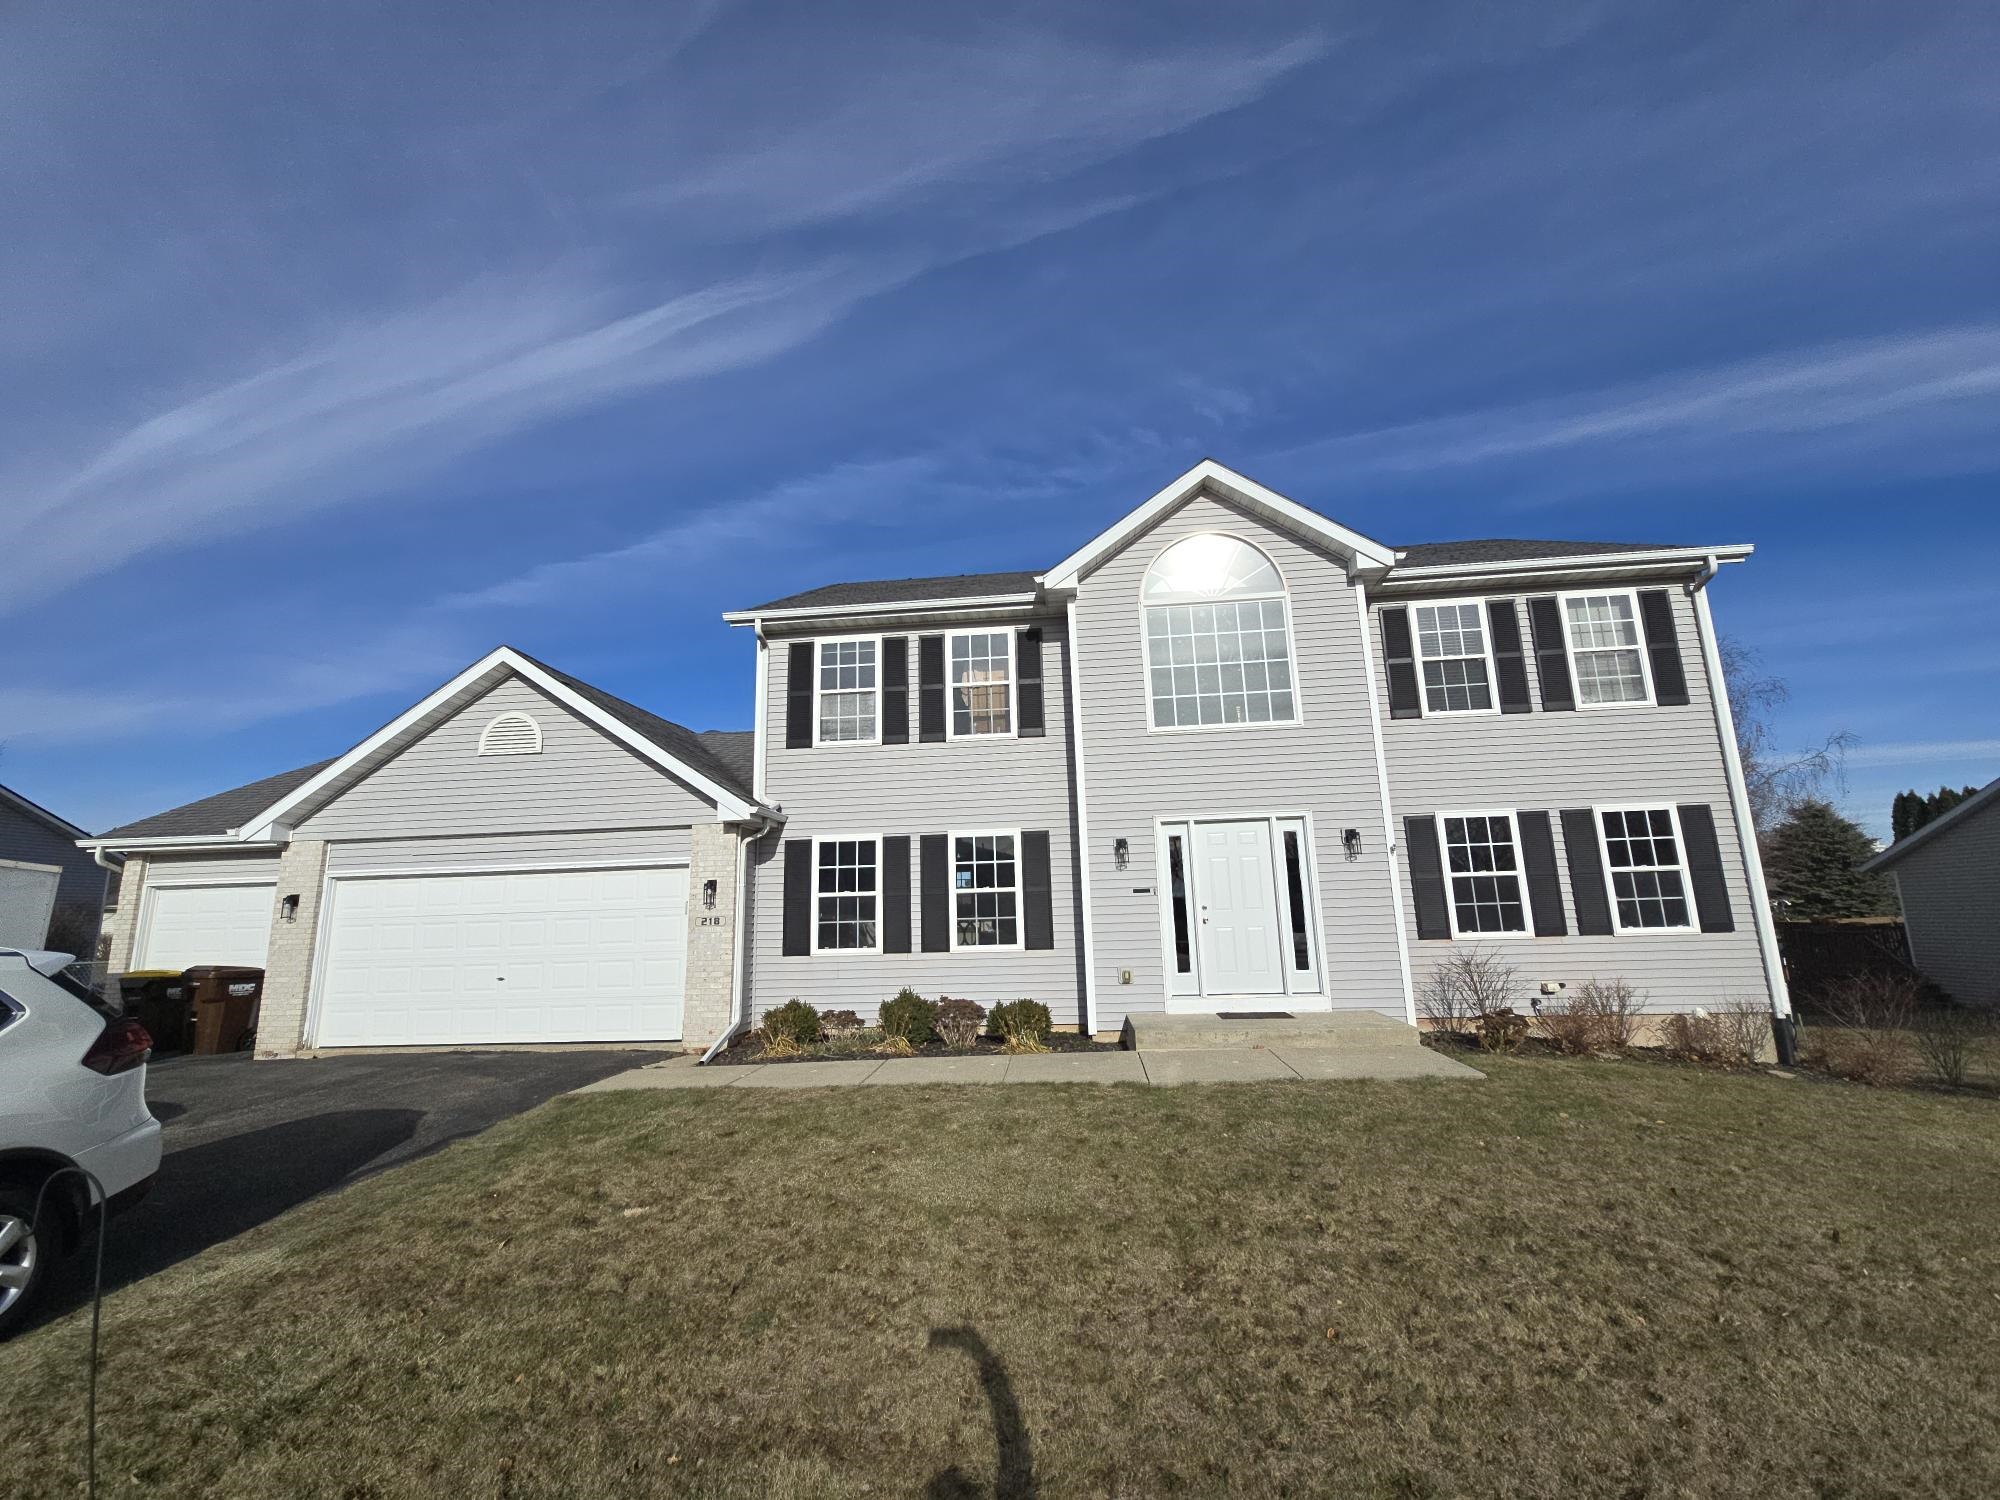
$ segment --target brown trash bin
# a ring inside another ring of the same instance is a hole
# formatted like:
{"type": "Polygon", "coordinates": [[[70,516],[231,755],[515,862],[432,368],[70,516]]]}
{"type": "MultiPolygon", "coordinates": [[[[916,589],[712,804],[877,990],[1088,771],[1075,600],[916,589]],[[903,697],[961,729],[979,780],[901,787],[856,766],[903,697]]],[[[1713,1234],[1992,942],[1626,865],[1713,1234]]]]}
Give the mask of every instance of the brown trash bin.
{"type": "Polygon", "coordinates": [[[253,1035],[264,978],[263,969],[215,965],[190,968],[184,975],[193,992],[195,1017],[193,1051],[200,1056],[235,1052],[248,1045],[253,1035]]]}
{"type": "Polygon", "coordinates": [[[181,971],[152,970],[127,972],[118,977],[121,1014],[139,1021],[153,1039],[155,1053],[187,1051],[194,1038],[194,1008],[192,990],[181,971]]]}

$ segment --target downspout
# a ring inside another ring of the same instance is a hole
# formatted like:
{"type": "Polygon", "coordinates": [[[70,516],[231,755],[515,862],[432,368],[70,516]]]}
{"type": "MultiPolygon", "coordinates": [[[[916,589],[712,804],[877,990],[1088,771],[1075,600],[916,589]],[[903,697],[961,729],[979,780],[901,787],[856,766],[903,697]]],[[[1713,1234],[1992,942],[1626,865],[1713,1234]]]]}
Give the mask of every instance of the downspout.
{"type": "Polygon", "coordinates": [[[1741,761],[1734,722],[1706,587],[1719,574],[1720,564],[1712,555],[1688,589],[1693,598],[1712,704],[1725,760],[1726,777],[1742,857],[1749,885],[1753,915],[1771,999],[1773,1039],[1780,1062],[1788,1067],[1797,1061],[1796,1027],[1741,761]]]}
{"type": "Polygon", "coordinates": [[[750,845],[778,824],[767,814],[761,814],[747,836],[739,833],[736,848],[737,875],[735,905],[736,928],[732,969],[732,1017],[729,1025],[699,1060],[698,1065],[708,1064],[747,1028],[749,1022],[746,962],[748,914],[747,895],[750,845]]]}

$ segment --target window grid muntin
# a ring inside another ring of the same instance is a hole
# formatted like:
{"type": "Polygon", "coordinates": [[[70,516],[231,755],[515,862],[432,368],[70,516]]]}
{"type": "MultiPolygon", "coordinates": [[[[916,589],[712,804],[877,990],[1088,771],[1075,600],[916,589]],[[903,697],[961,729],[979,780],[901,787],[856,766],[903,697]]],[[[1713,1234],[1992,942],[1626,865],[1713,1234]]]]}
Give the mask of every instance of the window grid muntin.
{"type": "Polygon", "coordinates": [[[1453,936],[1526,936],[1529,931],[1516,821],[1511,811],[1483,813],[1451,813],[1438,815],[1453,936]]]}
{"type": "Polygon", "coordinates": [[[1492,712],[1495,708],[1489,630],[1483,601],[1455,600],[1413,606],[1417,653],[1421,668],[1427,714],[1492,712]]]}
{"type": "Polygon", "coordinates": [[[1580,707],[1610,707],[1651,702],[1651,688],[1635,594],[1630,590],[1564,594],[1560,600],[1577,701],[1580,707]]]}
{"type": "Polygon", "coordinates": [[[1617,929],[1621,932],[1693,930],[1694,922],[1684,843],[1672,808],[1601,808],[1597,814],[1617,929]]]}
{"type": "Polygon", "coordinates": [[[1279,596],[1261,599],[1149,605],[1145,609],[1150,717],[1152,728],[1186,728],[1225,725],[1297,722],[1296,687],[1292,671],[1287,600],[1279,596]]]}
{"type": "Polygon", "coordinates": [[[1015,831],[952,834],[953,948],[1017,948],[1021,947],[1019,837],[1015,831]]]}
{"type": "Polygon", "coordinates": [[[879,840],[870,838],[816,840],[815,851],[814,947],[816,952],[879,952],[879,840]]]}
{"type": "Polygon", "coordinates": [[[875,743],[878,737],[880,639],[875,637],[822,640],[816,644],[816,700],[815,721],[816,743],[875,743]]]}
{"type": "Polygon", "coordinates": [[[1239,537],[1213,532],[1187,536],[1167,546],[1150,564],[1140,586],[1144,603],[1207,602],[1226,597],[1258,597],[1284,594],[1284,582],[1274,563],[1261,549],[1239,537]]]}
{"type": "Polygon", "coordinates": [[[947,640],[947,686],[950,697],[950,738],[1012,735],[1014,731],[1013,701],[1015,636],[1012,630],[950,633],[947,640]],[[986,675],[974,677],[975,670],[986,675]]]}

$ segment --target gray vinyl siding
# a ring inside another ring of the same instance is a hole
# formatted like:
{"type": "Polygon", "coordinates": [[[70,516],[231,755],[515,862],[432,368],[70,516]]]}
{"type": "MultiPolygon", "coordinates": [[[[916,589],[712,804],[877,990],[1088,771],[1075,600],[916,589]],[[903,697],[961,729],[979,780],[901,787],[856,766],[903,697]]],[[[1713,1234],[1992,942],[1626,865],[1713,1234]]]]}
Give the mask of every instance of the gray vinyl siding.
{"type": "Polygon", "coordinates": [[[146,881],[148,885],[167,883],[197,883],[202,880],[243,881],[259,878],[277,879],[280,855],[275,849],[209,854],[168,854],[146,857],[146,881]]]}
{"type": "Polygon", "coordinates": [[[443,869],[524,868],[646,862],[673,865],[688,863],[691,840],[690,828],[623,829],[572,833],[548,833],[347,841],[329,845],[327,867],[333,875],[362,870],[426,871],[443,869]]]}
{"type": "MultiPolygon", "coordinates": [[[[1568,938],[1485,938],[1483,946],[1517,968],[1525,991],[1541,981],[1627,980],[1644,993],[1649,1010],[1670,1011],[1742,1001],[1769,1004],[1769,995],[1694,606],[1678,581],[1667,582],[1691,701],[1686,705],[1543,712],[1525,601],[1531,593],[1485,590],[1451,596],[1518,600],[1534,713],[1506,715],[1448,715],[1390,720],[1385,673],[1380,672],[1380,608],[1418,601],[1394,596],[1372,603],[1374,645],[1393,812],[1397,819],[1446,811],[1545,810],[1611,805],[1707,804],[1714,816],[1735,930],[1726,934],[1683,932],[1585,937],[1575,934],[1576,910],[1560,817],[1552,818],[1568,938]]],[[[1414,979],[1419,992],[1440,961],[1482,940],[1419,940],[1415,936],[1414,900],[1406,862],[1402,871],[1414,979]]]]}
{"type": "Polygon", "coordinates": [[[1962,1003],[2000,1006],[2000,800],[1992,800],[1904,856],[1892,867],[1900,889],[1914,962],[1922,973],[1962,1003]]]}
{"type": "Polygon", "coordinates": [[[61,867],[56,894],[57,909],[73,905],[86,908],[91,922],[101,916],[105,898],[107,872],[96,864],[90,853],[75,846],[74,836],[54,828],[8,802],[0,801],[0,860],[61,867]]]}
{"type": "Polygon", "coordinates": [[[1321,967],[1337,1009],[1374,1009],[1400,1018],[1406,1012],[1393,905],[1356,591],[1339,559],[1204,493],[1132,542],[1083,580],[1077,601],[1083,758],[1093,913],[1093,963],[1100,1030],[1118,1029],[1128,1014],[1158,1013],[1166,1007],[1166,977],[1156,871],[1155,820],[1303,813],[1310,820],[1322,941],[1321,967]],[[1151,561],[1171,542],[1205,531],[1230,532],[1261,547],[1282,573],[1289,595],[1299,722],[1285,726],[1233,725],[1207,729],[1152,731],[1145,671],[1140,584],[1151,561]],[[1361,854],[1350,862],[1343,853],[1342,829],[1361,831],[1361,854]],[[1113,848],[1116,838],[1129,840],[1130,867],[1115,869],[1113,848]]]}
{"type": "Polygon", "coordinates": [[[511,677],[430,728],[298,825],[299,836],[330,841],[673,826],[715,819],[713,804],[519,678],[511,677]],[[513,709],[531,714],[541,726],[544,747],[538,755],[479,755],[480,732],[498,714],[513,709]]]}
{"type": "Polygon", "coordinates": [[[754,1015],[797,996],[823,1009],[851,1009],[870,1020],[880,1003],[907,985],[932,998],[947,994],[987,1003],[1025,997],[1047,1003],[1057,1025],[1075,1026],[1081,1017],[1069,765],[1067,640],[1062,619],[1023,616],[1011,621],[981,622],[978,629],[1042,628],[1046,735],[1039,737],[991,737],[918,744],[917,635],[943,632],[943,626],[886,634],[908,633],[911,743],[903,745],[836,744],[790,750],[785,744],[788,644],[814,635],[804,632],[771,638],[763,719],[766,767],[765,799],[784,808],[784,830],[753,844],[750,874],[750,991],[754,1015]],[[1047,830],[1050,837],[1055,946],[1050,950],[793,956],[782,954],[782,841],[794,838],[909,836],[911,843],[911,929],[913,950],[921,947],[920,837],[926,833],[1047,830]]]}

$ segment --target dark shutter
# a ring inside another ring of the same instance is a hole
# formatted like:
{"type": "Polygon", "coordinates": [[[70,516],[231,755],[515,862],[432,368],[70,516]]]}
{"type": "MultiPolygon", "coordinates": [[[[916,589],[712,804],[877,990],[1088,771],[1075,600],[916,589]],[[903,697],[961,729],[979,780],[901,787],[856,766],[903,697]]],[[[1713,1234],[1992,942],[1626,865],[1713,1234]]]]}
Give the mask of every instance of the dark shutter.
{"type": "Polygon", "coordinates": [[[1497,682],[1496,696],[1502,712],[1507,714],[1528,713],[1532,708],[1517,608],[1513,600],[1490,600],[1487,605],[1497,682]]]}
{"type": "Polygon", "coordinates": [[[1054,948],[1052,884],[1050,862],[1050,834],[1046,831],[1024,831],[1021,836],[1022,928],[1024,948],[1032,950],[1047,950],[1054,948]]]}
{"type": "Polygon", "coordinates": [[[1662,706],[1685,706],[1690,700],[1677,634],[1677,628],[1670,593],[1663,589],[1641,591],[1637,597],[1651,669],[1656,703],[1662,706]]]}
{"type": "Polygon", "coordinates": [[[1391,718],[1421,718],[1422,707],[1414,655],[1408,608],[1397,606],[1382,608],[1379,618],[1388,683],[1391,718]]]}
{"type": "Polygon", "coordinates": [[[786,839],[784,843],[783,907],[782,914],[782,953],[786,956],[805,956],[811,953],[812,910],[813,848],[811,839],[786,839]]]}
{"type": "Polygon", "coordinates": [[[882,905],[881,920],[882,948],[885,953],[909,953],[911,949],[911,842],[909,836],[884,836],[880,844],[881,870],[880,888],[882,905]]]}
{"type": "Polygon", "coordinates": [[[1533,931],[1536,936],[1566,936],[1568,928],[1562,902],[1550,814],[1545,811],[1525,811],[1518,814],[1523,863],[1533,921],[1533,931]]]}
{"type": "Polygon", "coordinates": [[[1040,627],[1030,627],[1020,633],[1017,639],[1017,733],[1024,737],[1045,737],[1045,717],[1043,663],[1043,633],[1040,627]]]}
{"type": "Polygon", "coordinates": [[[927,743],[945,741],[945,641],[942,635],[931,635],[918,638],[919,728],[919,741],[927,743]]]}
{"type": "Polygon", "coordinates": [[[1599,846],[1596,817],[1591,809],[1563,809],[1560,815],[1579,935],[1589,936],[1611,935],[1614,931],[1608,892],[1599,846]]]}
{"type": "Polygon", "coordinates": [[[813,720],[814,704],[814,643],[809,641],[791,643],[788,650],[785,744],[787,748],[810,748],[814,742],[813,720]]]}
{"type": "Polygon", "coordinates": [[[1541,706],[1546,711],[1575,710],[1575,701],[1558,601],[1551,596],[1528,600],[1534,648],[1541,691],[1541,706]]]}
{"type": "Polygon", "coordinates": [[[1435,818],[1408,817],[1404,820],[1405,840],[1417,919],[1417,936],[1423,940],[1448,940],[1451,935],[1446,890],[1435,818]]]}
{"type": "Polygon", "coordinates": [[[949,952],[952,897],[948,836],[943,834],[925,834],[920,842],[921,924],[921,947],[924,952],[949,952]]]}
{"type": "Polygon", "coordinates": [[[881,673],[882,695],[882,740],[884,744],[906,744],[909,736],[907,653],[908,638],[902,636],[890,636],[883,639],[881,673]]]}
{"type": "Polygon", "coordinates": [[[1735,925],[1729,899],[1715,822],[1711,808],[1705,804],[1684,804],[1678,808],[1687,864],[1701,930],[1710,933],[1734,932],[1735,925]]]}

